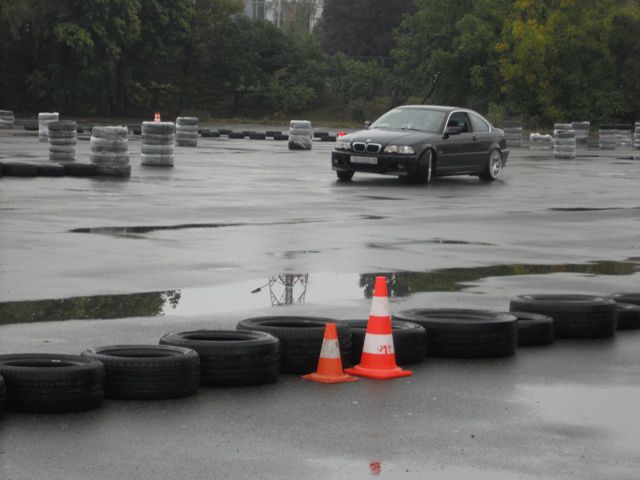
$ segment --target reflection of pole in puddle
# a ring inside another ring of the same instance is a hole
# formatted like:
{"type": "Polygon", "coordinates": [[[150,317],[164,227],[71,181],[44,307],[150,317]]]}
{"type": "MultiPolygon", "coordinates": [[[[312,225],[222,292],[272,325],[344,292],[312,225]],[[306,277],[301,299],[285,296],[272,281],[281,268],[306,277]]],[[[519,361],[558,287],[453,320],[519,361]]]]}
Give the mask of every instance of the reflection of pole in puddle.
{"type": "Polygon", "coordinates": [[[272,306],[290,305],[296,303],[304,303],[307,289],[309,274],[285,274],[276,276],[269,277],[269,286],[272,306]],[[301,290],[297,296],[295,290],[301,290]]]}
{"type": "Polygon", "coordinates": [[[370,466],[370,473],[373,475],[380,475],[382,469],[381,466],[381,462],[379,461],[372,461],[369,466],[370,466]]]}

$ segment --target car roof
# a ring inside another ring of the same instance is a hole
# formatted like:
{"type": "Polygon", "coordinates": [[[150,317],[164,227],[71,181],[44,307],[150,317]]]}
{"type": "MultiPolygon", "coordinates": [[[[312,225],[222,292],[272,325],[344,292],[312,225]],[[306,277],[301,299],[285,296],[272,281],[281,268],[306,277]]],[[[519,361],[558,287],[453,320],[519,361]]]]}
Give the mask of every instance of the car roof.
{"type": "Polygon", "coordinates": [[[451,106],[429,105],[403,105],[396,108],[412,108],[425,109],[436,110],[446,112],[457,110],[469,110],[469,109],[458,107],[451,106]]]}

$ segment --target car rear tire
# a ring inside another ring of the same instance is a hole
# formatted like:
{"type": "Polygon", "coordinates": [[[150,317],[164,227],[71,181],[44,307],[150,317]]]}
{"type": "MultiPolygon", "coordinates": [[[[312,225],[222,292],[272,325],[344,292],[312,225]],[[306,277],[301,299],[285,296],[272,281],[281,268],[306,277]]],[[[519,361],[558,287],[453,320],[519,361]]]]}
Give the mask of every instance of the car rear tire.
{"type": "Polygon", "coordinates": [[[337,171],[336,173],[339,180],[342,181],[350,181],[353,177],[355,172],[351,171],[337,171]]]}
{"type": "Polygon", "coordinates": [[[499,177],[502,171],[503,165],[502,156],[500,150],[494,149],[490,152],[488,161],[484,171],[479,175],[481,179],[489,182],[494,181],[499,177]]]}

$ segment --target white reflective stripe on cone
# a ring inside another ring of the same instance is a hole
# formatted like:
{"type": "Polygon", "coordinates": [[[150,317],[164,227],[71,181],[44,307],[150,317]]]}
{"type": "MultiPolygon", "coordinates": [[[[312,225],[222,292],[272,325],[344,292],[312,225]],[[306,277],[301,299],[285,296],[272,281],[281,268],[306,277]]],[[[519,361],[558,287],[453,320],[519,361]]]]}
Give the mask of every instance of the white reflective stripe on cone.
{"type": "Polygon", "coordinates": [[[320,355],[321,358],[341,358],[340,355],[339,344],[337,339],[324,339],[323,342],[320,355]]]}
{"type": "Polygon", "coordinates": [[[382,317],[389,317],[390,315],[389,305],[388,301],[388,297],[379,297],[373,296],[370,313],[371,316],[382,317]]]}
{"type": "Polygon", "coordinates": [[[394,354],[394,348],[393,339],[392,335],[388,334],[387,335],[371,334],[367,333],[365,337],[365,341],[363,347],[363,353],[376,354],[394,354]]]}

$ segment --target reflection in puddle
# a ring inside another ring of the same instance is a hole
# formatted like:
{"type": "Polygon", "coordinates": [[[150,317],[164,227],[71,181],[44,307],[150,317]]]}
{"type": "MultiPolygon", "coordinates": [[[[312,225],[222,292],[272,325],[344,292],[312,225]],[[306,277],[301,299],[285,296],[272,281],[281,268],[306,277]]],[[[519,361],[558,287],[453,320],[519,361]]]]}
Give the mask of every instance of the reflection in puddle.
{"type": "Polygon", "coordinates": [[[149,317],[168,314],[191,316],[279,306],[305,302],[322,304],[358,300],[371,297],[376,276],[383,275],[388,279],[389,296],[394,297],[404,297],[418,292],[459,291],[472,287],[473,283],[485,278],[524,275],[536,275],[556,273],[574,273],[594,275],[630,275],[640,272],[640,259],[634,258],[623,262],[603,261],[585,264],[534,265],[524,264],[499,265],[473,268],[453,268],[422,272],[404,272],[353,274],[341,274],[323,273],[284,274],[246,282],[208,287],[129,294],[76,297],[62,299],[8,302],[0,303],[0,324],[20,323],[77,319],[108,319],[132,317],[149,317]]]}
{"type": "Polygon", "coordinates": [[[495,244],[482,242],[478,242],[459,240],[455,240],[439,238],[433,238],[435,239],[421,240],[413,240],[393,242],[374,242],[366,244],[367,248],[388,249],[392,249],[397,247],[414,245],[433,244],[456,245],[494,246],[496,246],[495,244]]]}

